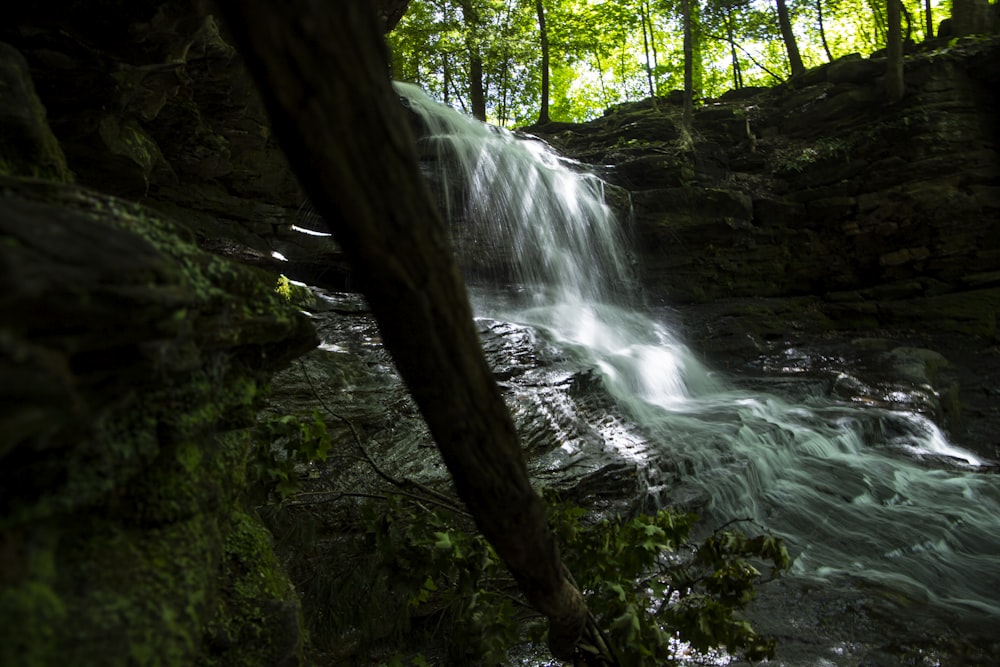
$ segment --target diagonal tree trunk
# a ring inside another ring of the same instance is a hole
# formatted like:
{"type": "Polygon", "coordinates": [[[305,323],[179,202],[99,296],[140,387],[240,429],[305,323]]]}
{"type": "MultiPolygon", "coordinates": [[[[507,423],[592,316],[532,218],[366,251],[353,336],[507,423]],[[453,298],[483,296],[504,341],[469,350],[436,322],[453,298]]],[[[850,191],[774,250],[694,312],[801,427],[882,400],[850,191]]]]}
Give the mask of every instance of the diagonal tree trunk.
{"type": "Polygon", "coordinates": [[[318,212],[325,218],[349,256],[381,330],[385,344],[416,401],[451,472],[458,492],[483,532],[507,564],[529,601],[550,619],[550,648],[558,658],[571,659],[589,613],[579,591],[564,575],[556,542],[547,524],[543,503],[531,487],[515,429],[484,357],[470,307],[443,224],[418,171],[415,146],[398,99],[387,78],[387,54],[370,0],[219,0],[269,111],[273,129],[318,212]]]}

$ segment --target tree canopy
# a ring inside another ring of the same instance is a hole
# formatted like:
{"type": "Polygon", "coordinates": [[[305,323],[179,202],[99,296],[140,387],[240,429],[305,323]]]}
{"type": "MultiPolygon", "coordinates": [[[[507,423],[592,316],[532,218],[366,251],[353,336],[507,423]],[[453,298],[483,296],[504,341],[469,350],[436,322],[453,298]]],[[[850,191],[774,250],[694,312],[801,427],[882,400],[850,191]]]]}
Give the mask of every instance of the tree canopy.
{"type": "MultiPolygon", "coordinates": [[[[537,122],[544,102],[545,116],[554,121],[583,121],[617,104],[684,89],[684,10],[690,11],[692,83],[695,99],[711,98],[735,87],[775,85],[799,71],[851,53],[869,54],[887,46],[888,0],[590,0],[411,0],[407,13],[389,37],[395,78],[419,84],[432,95],[457,108],[500,125],[515,126],[537,122]]],[[[900,8],[902,38],[921,43],[952,13],[951,0],[903,0],[893,8],[900,8]]]]}

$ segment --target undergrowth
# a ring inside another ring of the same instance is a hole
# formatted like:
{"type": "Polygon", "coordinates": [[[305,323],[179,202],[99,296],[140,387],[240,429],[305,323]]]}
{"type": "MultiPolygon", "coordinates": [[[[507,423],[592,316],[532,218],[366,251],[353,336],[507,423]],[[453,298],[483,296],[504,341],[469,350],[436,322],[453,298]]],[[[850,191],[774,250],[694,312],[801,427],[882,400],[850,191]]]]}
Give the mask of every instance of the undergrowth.
{"type": "MultiPolygon", "coordinates": [[[[379,482],[348,492],[300,492],[294,471],[328,455],[330,440],[317,413],[295,417],[280,417],[259,425],[258,479],[272,489],[259,511],[272,530],[300,596],[312,646],[319,664],[407,666],[506,664],[511,651],[544,654],[546,620],[526,604],[509,572],[457,500],[412,481],[393,479],[369,457],[351,425],[359,455],[352,457],[370,466],[379,482]]],[[[677,664],[680,653],[723,651],[755,662],[774,656],[775,640],[758,635],[738,613],[755,597],[757,585],[787,570],[791,559],[782,541],[748,521],[733,521],[702,540],[691,539],[696,516],[667,509],[650,514],[595,517],[593,512],[546,493],[551,528],[558,539],[564,564],[584,596],[611,654],[592,664],[644,667],[677,664]],[[737,528],[751,527],[752,536],[737,528]]]]}

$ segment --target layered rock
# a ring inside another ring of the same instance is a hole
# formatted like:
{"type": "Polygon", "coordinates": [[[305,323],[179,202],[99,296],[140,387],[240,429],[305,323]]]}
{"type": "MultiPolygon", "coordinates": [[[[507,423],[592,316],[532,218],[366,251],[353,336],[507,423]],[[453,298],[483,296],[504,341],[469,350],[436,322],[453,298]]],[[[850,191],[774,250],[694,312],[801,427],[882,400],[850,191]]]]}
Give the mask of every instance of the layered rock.
{"type": "Polygon", "coordinates": [[[172,222],[147,209],[76,186],[6,178],[0,179],[0,265],[6,286],[0,301],[3,323],[0,329],[0,471],[0,532],[4,565],[0,585],[3,633],[0,661],[6,664],[49,664],[58,656],[82,664],[134,664],[152,657],[179,665],[203,656],[250,653],[294,661],[302,643],[296,633],[298,600],[270,550],[268,533],[242,509],[252,425],[263,384],[269,375],[315,344],[314,330],[298,310],[275,292],[275,277],[202,252],[172,222]]]}
{"type": "MultiPolygon", "coordinates": [[[[191,210],[182,224],[150,208],[77,184],[73,180],[129,193],[175,176],[158,145],[128,114],[93,113],[105,88],[87,88],[78,108],[48,115],[63,132],[61,143],[51,129],[26,60],[14,47],[1,45],[0,76],[5,94],[0,108],[0,272],[6,285],[0,299],[0,636],[1,664],[298,664],[303,653],[298,597],[272,551],[270,535],[246,505],[253,425],[269,377],[317,342],[311,323],[277,291],[279,277],[200,250],[190,229],[209,216],[191,210]],[[71,120],[90,133],[68,131],[71,120]]],[[[65,54],[43,49],[35,53],[52,64],[38,89],[60,85],[77,92],[115,69],[104,61],[80,81],[65,54]]],[[[99,55],[76,41],[77,54],[99,55]]]]}
{"type": "Polygon", "coordinates": [[[809,71],[776,88],[735,91],[696,109],[691,144],[678,141],[679,109],[664,101],[655,110],[649,102],[613,109],[602,118],[583,125],[554,124],[536,129],[560,149],[587,162],[611,167],[606,176],[632,191],[638,247],[642,253],[645,283],[671,303],[702,303],[737,297],[807,297],[826,316],[825,327],[927,327],[996,336],[996,313],[1000,306],[1000,162],[997,151],[996,97],[998,40],[973,39],[954,47],[939,43],[906,58],[906,98],[890,107],[881,102],[885,59],[850,56],[809,71]]]}
{"type": "Polygon", "coordinates": [[[100,191],[140,201],[183,220],[204,248],[320,285],[344,286],[347,265],[337,248],[318,237],[307,238],[291,229],[294,224],[323,228],[302,211],[305,198],[270,131],[269,122],[250,77],[216,16],[196,2],[132,2],[98,17],[85,2],[55,9],[44,3],[19,8],[0,30],[0,40],[11,44],[27,67],[53,134],[65,156],[66,168],[78,182],[100,191]],[[292,261],[285,263],[273,257],[275,252],[292,261]]]}

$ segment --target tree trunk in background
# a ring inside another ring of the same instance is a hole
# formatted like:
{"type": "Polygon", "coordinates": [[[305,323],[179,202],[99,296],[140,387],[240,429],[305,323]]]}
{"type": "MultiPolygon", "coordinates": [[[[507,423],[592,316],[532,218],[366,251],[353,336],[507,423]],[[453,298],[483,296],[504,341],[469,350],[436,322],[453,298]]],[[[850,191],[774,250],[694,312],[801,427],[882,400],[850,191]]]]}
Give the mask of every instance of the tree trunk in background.
{"type": "MultiPolygon", "coordinates": [[[[818,29],[822,45],[826,54],[828,61],[832,62],[834,59],[826,38],[825,29],[823,19],[822,4],[823,0],[816,0],[816,4],[818,29]]],[[[931,0],[925,0],[928,2],[931,0]]]]}
{"type": "Polygon", "coordinates": [[[549,58],[549,49],[548,36],[545,21],[545,12],[543,0],[536,0],[536,9],[539,28],[541,55],[541,99],[538,124],[545,124],[550,122],[549,113],[549,98],[550,78],[549,71],[550,67],[549,58]]]}
{"type": "Polygon", "coordinates": [[[698,1],[687,0],[688,4],[688,16],[690,35],[692,94],[692,99],[701,99],[704,95],[704,70],[702,54],[702,31],[700,11],[700,5],[698,1]]]}
{"type": "Polygon", "coordinates": [[[794,33],[792,28],[788,10],[785,0],[776,0],[778,18],[779,26],[786,49],[792,76],[800,74],[804,72],[805,68],[800,55],[794,33]]]}
{"type": "Polygon", "coordinates": [[[743,87],[741,70],[737,52],[734,30],[734,19],[731,10],[726,10],[726,17],[727,39],[730,45],[733,74],[734,89],[739,89],[743,87]]]}
{"type": "Polygon", "coordinates": [[[929,40],[934,38],[935,34],[932,11],[931,0],[925,0],[924,4],[925,16],[925,40],[929,40]]]}
{"type": "Polygon", "coordinates": [[[477,35],[480,29],[478,13],[470,0],[461,0],[460,4],[466,31],[466,45],[469,55],[469,88],[470,104],[473,117],[482,121],[486,121],[486,111],[483,62],[479,47],[479,42],[477,35]]]}
{"type": "Polygon", "coordinates": [[[450,471],[459,494],[482,531],[505,561],[530,603],[550,619],[550,646],[557,658],[570,659],[588,613],[580,592],[564,575],[556,542],[547,524],[544,504],[531,487],[515,429],[483,354],[470,307],[444,225],[418,169],[415,144],[401,106],[387,79],[387,53],[370,0],[220,0],[220,5],[266,103],[274,132],[318,212],[324,217],[347,254],[380,327],[385,344],[422,413],[450,471]]]}
{"type": "Polygon", "coordinates": [[[655,109],[656,107],[656,95],[653,78],[653,69],[650,51],[650,42],[651,22],[648,21],[648,7],[645,1],[640,5],[640,16],[642,27],[644,48],[645,60],[645,68],[647,76],[649,94],[655,109]],[[649,29],[647,32],[647,24],[649,24],[649,29]]]}
{"type": "Polygon", "coordinates": [[[895,103],[901,100],[904,94],[903,63],[903,56],[901,26],[901,9],[900,0],[887,0],[887,62],[886,85],[886,99],[888,103],[895,103]]]}
{"type": "Polygon", "coordinates": [[[694,94],[693,73],[694,68],[693,57],[692,20],[691,12],[692,0],[682,0],[683,40],[684,70],[683,124],[688,132],[691,127],[693,118],[693,98],[694,94]]]}

